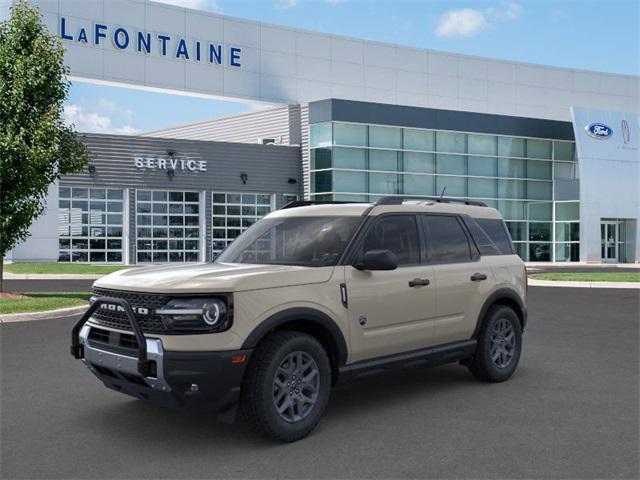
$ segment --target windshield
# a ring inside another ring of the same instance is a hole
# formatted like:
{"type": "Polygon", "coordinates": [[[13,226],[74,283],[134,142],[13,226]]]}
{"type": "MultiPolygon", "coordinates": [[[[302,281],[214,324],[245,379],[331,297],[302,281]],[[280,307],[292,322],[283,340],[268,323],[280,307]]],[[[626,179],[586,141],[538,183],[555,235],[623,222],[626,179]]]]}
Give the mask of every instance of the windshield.
{"type": "Polygon", "coordinates": [[[336,265],[361,218],[357,216],[327,216],[317,217],[286,217],[266,218],[256,223],[236,239],[214,262],[219,263],[239,263],[293,265],[314,267],[331,266],[336,265]]]}

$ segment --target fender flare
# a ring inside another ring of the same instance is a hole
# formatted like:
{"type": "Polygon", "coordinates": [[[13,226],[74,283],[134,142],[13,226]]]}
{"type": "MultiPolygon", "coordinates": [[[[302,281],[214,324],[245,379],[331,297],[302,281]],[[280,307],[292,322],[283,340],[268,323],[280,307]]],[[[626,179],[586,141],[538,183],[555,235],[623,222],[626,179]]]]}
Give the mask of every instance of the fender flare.
{"type": "Polygon", "coordinates": [[[527,310],[519,294],[514,290],[510,288],[502,288],[493,292],[485,301],[479,313],[475,329],[471,338],[477,338],[479,334],[481,327],[487,312],[492,305],[496,303],[500,303],[500,300],[507,300],[511,303],[515,303],[518,307],[515,313],[517,314],[520,319],[522,331],[524,331],[527,321],[527,310]]]}
{"type": "Polygon", "coordinates": [[[300,321],[309,322],[318,326],[329,333],[337,349],[337,358],[338,366],[344,365],[348,357],[347,343],[341,330],[333,319],[323,312],[312,308],[302,307],[296,307],[277,312],[260,323],[249,335],[242,344],[242,349],[254,349],[262,339],[269,333],[278,327],[292,321],[300,321]]]}

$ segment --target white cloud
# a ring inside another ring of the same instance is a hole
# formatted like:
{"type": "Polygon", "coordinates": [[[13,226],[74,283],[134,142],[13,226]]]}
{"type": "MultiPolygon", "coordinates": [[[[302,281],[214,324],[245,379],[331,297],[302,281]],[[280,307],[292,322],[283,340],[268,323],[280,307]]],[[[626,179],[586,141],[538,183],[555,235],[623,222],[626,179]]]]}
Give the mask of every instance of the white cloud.
{"type": "Polygon", "coordinates": [[[64,110],[64,116],[67,124],[73,124],[77,131],[89,133],[105,133],[130,135],[139,133],[139,130],[133,126],[133,112],[129,109],[107,99],[101,98],[100,97],[93,108],[85,102],[74,104],[65,105],[64,110]]]}
{"type": "MultiPolygon", "coordinates": [[[[299,6],[299,0],[280,0],[274,4],[277,9],[285,10],[293,8],[299,6]]],[[[342,3],[347,0],[323,0],[324,3],[333,5],[342,3]]]]}
{"type": "Polygon", "coordinates": [[[153,0],[158,2],[163,3],[174,5],[180,7],[189,8],[191,9],[208,11],[217,13],[221,13],[222,9],[216,0],[153,0]]]}
{"type": "Polygon", "coordinates": [[[438,18],[438,22],[435,33],[439,37],[471,37],[487,29],[495,23],[515,20],[521,16],[523,8],[520,4],[507,2],[503,3],[499,6],[482,9],[466,8],[446,11],[438,18]]]}
{"type": "Polygon", "coordinates": [[[504,3],[499,7],[490,7],[486,9],[487,16],[491,19],[498,21],[507,21],[514,20],[520,17],[524,8],[520,4],[514,3],[504,3]]]}
{"type": "Polygon", "coordinates": [[[276,8],[284,10],[292,8],[297,6],[298,4],[298,0],[282,0],[277,3],[276,4],[276,8]]]}

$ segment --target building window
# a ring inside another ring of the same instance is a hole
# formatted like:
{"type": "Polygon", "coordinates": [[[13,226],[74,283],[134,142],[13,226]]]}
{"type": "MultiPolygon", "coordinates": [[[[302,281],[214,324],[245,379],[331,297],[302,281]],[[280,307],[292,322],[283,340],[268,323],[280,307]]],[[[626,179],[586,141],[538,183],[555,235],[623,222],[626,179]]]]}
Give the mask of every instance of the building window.
{"type": "Polygon", "coordinates": [[[57,261],[64,262],[121,263],[123,258],[123,190],[98,188],[78,187],[61,187],[59,189],[58,216],[59,257],[57,261]]]}
{"type": "Polygon", "coordinates": [[[282,195],[282,206],[286,206],[288,204],[293,202],[298,201],[299,198],[297,194],[286,194],[286,193],[282,195]]]}
{"type": "Polygon", "coordinates": [[[385,195],[426,196],[439,195],[480,200],[500,210],[505,219],[513,225],[517,252],[527,261],[548,261],[565,257],[574,258],[577,246],[560,245],[568,242],[556,237],[553,210],[553,180],[579,178],[575,142],[485,134],[336,122],[312,125],[310,129],[310,198],[318,200],[338,200],[372,202],[385,195]],[[554,254],[554,241],[561,248],[569,248],[569,254],[554,254]],[[546,226],[533,225],[542,221],[546,226]],[[545,240],[538,240],[542,233],[545,240]]]}
{"type": "Polygon", "coordinates": [[[272,194],[264,193],[245,193],[223,192],[213,192],[212,197],[212,257],[215,257],[245,230],[274,209],[274,200],[272,194]]]}
{"type": "Polygon", "coordinates": [[[200,217],[199,192],[181,191],[138,190],[136,194],[136,246],[138,263],[194,262],[199,260],[200,238],[200,217]]]}

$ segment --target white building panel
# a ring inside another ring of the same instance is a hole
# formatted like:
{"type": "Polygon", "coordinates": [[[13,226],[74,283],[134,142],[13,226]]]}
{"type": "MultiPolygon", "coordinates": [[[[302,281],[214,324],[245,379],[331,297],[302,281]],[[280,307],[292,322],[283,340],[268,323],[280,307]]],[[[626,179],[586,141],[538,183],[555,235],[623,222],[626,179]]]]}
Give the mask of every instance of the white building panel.
{"type": "Polygon", "coordinates": [[[454,55],[433,52],[429,52],[428,59],[428,69],[429,73],[436,74],[442,76],[458,76],[458,56],[454,55]]]}
{"type": "Polygon", "coordinates": [[[195,11],[190,10],[186,12],[186,29],[190,38],[203,39],[222,43],[224,41],[223,26],[223,19],[218,16],[205,14],[195,11]]]}
{"type": "Polygon", "coordinates": [[[487,60],[470,57],[460,57],[458,62],[459,76],[463,78],[486,81],[488,77],[488,64],[487,60]]]}
{"type": "Polygon", "coordinates": [[[396,67],[396,50],[395,46],[387,45],[376,43],[366,43],[364,46],[364,63],[367,65],[395,69],[396,67]]]}
{"type": "Polygon", "coordinates": [[[331,56],[332,60],[342,62],[349,62],[359,64],[363,64],[364,48],[363,41],[335,37],[331,39],[331,56]]]}
{"type": "Polygon", "coordinates": [[[396,71],[392,69],[388,68],[367,65],[365,68],[365,87],[372,88],[376,88],[386,90],[391,90],[395,91],[396,87],[396,71]]]}
{"type": "Polygon", "coordinates": [[[428,71],[428,54],[426,50],[406,47],[398,46],[396,50],[396,69],[403,70],[414,72],[425,73],[428,71]]]}
{"type": "Polygon", "coordinates": [[[545,85],[545,71],[544,67],[524,64],[518,64],[516,67],[516,81],[518,84],[530,86],[541,87],[545,85]]]}
{"type": "Polygon", "coordinates": [[[570,106],[577,105],[606,109],[623,105],[638,113],[638,77],[566,69],[460,55],[305,31],[156,3],[149,0],[32,0],[48,13],[47,24],[57,34],[61,34],[61,19],[65,19],[65,46],[69,47],[67,58],[72,76],[92,80],[109,80],[144,88],[160,86],[182,92],[260,101],[272,101],[276,92],[280,102],[302,104],[328,95],[346,99],[386,102],[391,98],[408,99],[413,94],[421,106],[425,97],[434,101],[427,107],[471,109],[486,102],[486,110],[511,115],[527,114],[550,119],[567,120],[570,106]],[[121,50],[114,46],[113,33],[117,27],[125,27],[130,37],[130,44],[121,50]],[[137,33],[152,34],[151,53],[137,50],[137,33]],[[145,77],[141,77],[129,55],[145,59],[145,77]],[[95,44],[95,24],[107,26],[99,44],[95,44]],[[166,55],[162,55],[158,35],[168,35],[166,55]],[[178,52],[180,40],[185,42],[189,57],[178,52]],[[195,59],[196,41],[202,48],[200,59],[195,59]],[[78,39],[81,27],[85,29],[87,42],[78,39]],[[414,73],[429,74],[425,82],[414,73]],[[214,46],[215,58],[210,54],[210,44],[214,46]],[[220,88],[220,76],[224,78],[224,89],[220,88]],[[212,78],[207,87],[207,70],[212,78]]]}
{"type": "Polygon", "coordinates": [[[282,28],[276,28],[264,25],[260,25],[260,43],[264,51],[271,51],[289,54],[296,54],[296,36],[295,31],[282,28]]]}
{"type": "MultiPolygon", "coordinates": [[[[329,60],[331,59],[331,38],[325,35],[299,31],[296,34],[296,52],[298,55],[329,60]]],[[[281,27],[273,27],[277,29],[281,27]]]]}
{"type": "MultiPolygon", "coordinates": [[[[628,221],[628,227],[635,227],[635,239],[640,239],[640,197],[638,193],[640,185],[640,150],[638,118],[636,113],[607,111],[590,108],[573,108],[572,112],[580,169],[580,260],[584,262],[599,262],[601,258],[600,243],[600,224],[603,219],[614,219],[628,221]],[[589,134],[589,127],[594,124],[606,126],[611,130],[610,134],[596,138],[589,134]]],[[[640,261],[640,242],[635,241],[635,252],[630,254],[635,256],[635,261],[640,261]]]]}
{"type": "Polygon", "coordinates": [[[145,21],[146,10],[144,1],[136,2],[132,2],[128,0],[110,0],[105,2],[104,3],[104,19],[106,23],[122,26],[128,26],[143,25],[145,21]]]}
{"type": "MultiPolygon", "coordinates": [[[[104,54],[104,76],[105,80],[111,80],[116,81],[133,79],[135,81],[141,83],[145,83],[145,57],[131,53],[127,55],[117,51],[106,51],[104,54]]],[[[150,63],[157,62],[163,62],[166,60],[158,59],[149,59],[150,63]]],[[[177,70],[180,66],[176,65],[171,67],[177,70]]],[[[181,70],[184,77],[184,65],[181,70]]],[[[175,84],[169,84],[171,87],[175,84]]]]}

